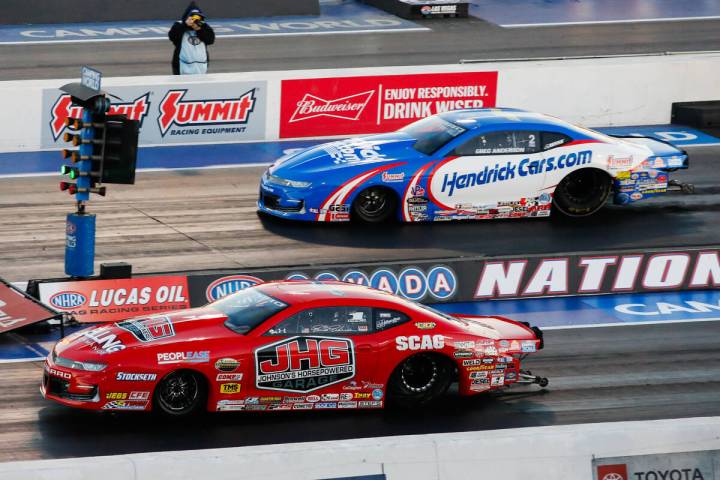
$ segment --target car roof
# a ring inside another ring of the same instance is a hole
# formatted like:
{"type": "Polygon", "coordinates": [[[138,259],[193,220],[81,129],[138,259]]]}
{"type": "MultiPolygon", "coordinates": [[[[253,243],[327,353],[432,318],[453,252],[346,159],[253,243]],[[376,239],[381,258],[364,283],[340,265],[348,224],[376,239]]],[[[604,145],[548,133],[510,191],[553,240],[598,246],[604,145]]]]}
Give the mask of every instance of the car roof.
{"type": "Polygon", "coordinates": [[[487,108],[485,109],[469,109],[452,111],[440,114],[440,117],[446,120],[468,129],[475,129],[490,126],[500,128],[507,128],[512,130],[526,128],[531,124],[535,128],[546,126],[558,127],[564,129],[572,128],[573,126],[562,120],[545,114],[526,111],[526,110],[511,108],[487,108]]]}
{"type": "Polygon", "coordinates": [[[291,280],[264,283],[256,286],[261,292],[289,304],[304,303],[313,301],[347,299],[369,301],[391,302],[397,304],[402,304],[403,300],[386,292],[368,287],[345,282],[335,281],[291,280]]]}

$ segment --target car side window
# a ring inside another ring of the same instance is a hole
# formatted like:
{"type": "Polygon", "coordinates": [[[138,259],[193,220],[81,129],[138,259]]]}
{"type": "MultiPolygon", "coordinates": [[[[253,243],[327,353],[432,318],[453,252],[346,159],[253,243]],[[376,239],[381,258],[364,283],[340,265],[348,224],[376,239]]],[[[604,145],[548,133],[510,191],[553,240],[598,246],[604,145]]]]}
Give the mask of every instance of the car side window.
{"type": "Polygon", "coordinates": [[[339,306],[337,307],[321,307],[304,310],[295,314],[268,330],[265,335],[290,335],[323,334],[359,335],[370,333],[373,326],[372,307],[357,307],[339,306]]]}
{"type": "Polygon", "coordinates": [[[403,313],[394,310],[375,308],[373,310],[375,331],[382,331],[403,324],[410,320],[410,317],[403,313]]]}
{"type": "Polygon", "coordinates": [[[542,150],[548,150],[565,144],[573,140],[569,136],[561,133],[555,132],[542,132],[542,150]]]}
{"type": "Polygon", "coordinates": [[[500,132],[491,132],[479,135],[470,140],[461,146],[455,149],[455,155],[468,156],[534,153],[539,151],[539,136],[538,132],[532,131],[502,131],[500,132]]]}

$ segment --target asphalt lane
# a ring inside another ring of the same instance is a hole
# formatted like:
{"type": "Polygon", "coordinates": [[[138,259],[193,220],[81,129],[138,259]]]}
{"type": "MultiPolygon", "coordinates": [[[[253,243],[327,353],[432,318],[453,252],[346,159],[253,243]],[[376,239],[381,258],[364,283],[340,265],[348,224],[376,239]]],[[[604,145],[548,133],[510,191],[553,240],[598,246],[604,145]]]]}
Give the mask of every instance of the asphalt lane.
{"type": "MultiPolygon", "coordinates": [[[[720,209],[720,183],[718,147],[690,148],[690,169],[670,176],[697,185],[695,195],[670,194],[626,206],[609,206],[589,218],[568,220],[561,217],[546,219],[520,219],[424,224],[395,224],[372,227],[350,224],[320,224],[287,222],[256,215],[258,181],[264,167],[172,171],[139,173],[135,186],[111,185],[106,198],[93,198],[87,211],[97,214],[96,262],[127,261],[136,273],[221,269],[239,271],[252,267],[303,266],[336,263],[536,254],[716,245],[720,237],[720,224],[717,220],[720,209]]],[[[0,276],[12,282],[64,276],[64,216],[74,209],[69,195],[58,190],[59,177],[0,178],[0,276]]]]}
{"type": "Polygon", "coordinates": [[[632,326],[547,331],[545,349],[527,359],[523,366],[551,380],[545,391],[534,385],[511,388],[502,393],[467,398],[459,397],[452,391],[435,405],[417,412],[383,411],[300,412],[254,413],[247,412],[207,414],[189,421],[166,420],[150,414],[90,412],[74,410],[42,399],[38,391],[42,363],[0,365],[0,461],[109,455],[152,451],[185,450],[398,435],[487,430],[519,427],[720,415],[720,379],[717,374],[720,364],[720,322],[694,323],[632,326]]]}
{"type": "MultiPolygon", "coordinates": [[[[462,60],[524,58],[714,50],[720,50],[720,20],[705,20],[506,29],[479,18],[418,21],[419,25],[431,28],[430,32],[408,32],[248,38],[220,38],[210,49],[210,73],[330,68],[454,64],[462,60]]],[[[91,65],[109,76],[169,75],[172,46],[168,40],[134,42],[82,43],[47,45],[0,45],[0,78],[7,80],[61,78],[77,78],[79,65],[91,65]]]]}

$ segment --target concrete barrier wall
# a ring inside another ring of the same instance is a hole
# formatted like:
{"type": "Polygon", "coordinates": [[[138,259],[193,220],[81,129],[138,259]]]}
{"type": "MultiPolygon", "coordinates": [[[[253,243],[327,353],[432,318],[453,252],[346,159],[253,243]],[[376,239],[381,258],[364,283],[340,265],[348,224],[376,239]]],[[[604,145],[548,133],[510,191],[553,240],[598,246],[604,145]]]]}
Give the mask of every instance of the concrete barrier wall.
{"type": "Polygon", "coordinates": [[[81,480],[102,478],[106,480],[155,480],[159,478],[229,480],[242,479],[284,480],[291,478],[300,480],[344,478],[373,478],[427,480],[453,480],[471,478],[500,478],[534,480],[560,479],[593,480],[592,459],[719,449],[720,417],[683,419],[542,427],[475,432],[375,438],[177,452],[147,453],[119,456],[8,463],[0,464],[0,477],[4,480],[81,480]]]}
{"type": "MultiPolygon", "coordinates": [[[[151,92],[157,88],[159,98],[150,98],[148,122],[156,122],[159,115],[158,108],[165,91],[174,87],[190,90],[186,98],[191,98],[193,88],[201,92],[200,98],[212,99],[212,88],[224,88],[228,85],[267,82],[265,87],[256,93],[263,96],[265,130],[263,139],[272,141],[280,138],[281,111],[283,80],[305,79],[310,87],[318,78],[339,77],[347,84],[350,76],[367,83],[368,79],[381,83],[386,75],[421,76],[437,74],[432,85],[440,85],[445,74],[484,74],[497,72],[497,83],[492,93],[496,95],[493,106],[511,106],[548,113],[585,126],[645,125],[669,123],[672,102],[720,99],[720,53],[694,54],[516,62],[428,66],[216,74],[194,77],[169,77],[165,76],[106,78],[102,87],[111,92],[132,87],[151,92]]],[[[7,104],[6,112],[14,112],[17,118],[7,114],[0,123],[0,151],[32,151],[61,148],[61,144],[51,145],[42,139],[48,129],[47,112],[60,93],[53,89],[76,79],[0,82],[0,94],[7,104]]]]}

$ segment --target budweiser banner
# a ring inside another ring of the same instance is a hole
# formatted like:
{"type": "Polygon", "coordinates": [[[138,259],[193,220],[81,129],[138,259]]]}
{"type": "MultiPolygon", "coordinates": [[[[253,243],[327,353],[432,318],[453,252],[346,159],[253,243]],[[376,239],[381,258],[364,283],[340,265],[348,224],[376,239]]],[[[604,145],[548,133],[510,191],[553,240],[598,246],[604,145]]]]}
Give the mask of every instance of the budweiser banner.
{"type": "Polygon", "coordinates": [[[380,133],[393,131],[410,123],[434,114],[457,109],[495,107],[498,72],[475,72],[471,73],[451,73],[348,77],[290,80],[282,80],[281,101],[280,138],[315,137],[380,133]]]}
{"type": "Polygon", "coordinates": [[[58,311],[72,315],[78,322],[102,322],[119,320],[131,317],[187,308],[190,307],[186,276],[153,276],[125,279],[72,281],[39,283],[39,295],[42,302],[58,311]]]}
{"type": "Polygon", "coordinates": [[[0,278],[0,333],[1,333],[57,316],[55,312],[22,293],[0,278]]]}
{"type": "MultiPolygon", "coordinates": [[[[140,145],[171,144],[176,143],[235,142],[265,139],[266,97],[266,82],[234,82],[229,83],[179,84],[151,86],[112,87],[107,90],[123,100],[114,99],[110,114],[124,114],[141,123],[140,145]]],[[[43,91],[42,148],[66,147],[61,137],[65,129],[64,122],[67,117],[78,118],[82,109],[72,105],[68,95],[54,89],[43,91]]]]}

